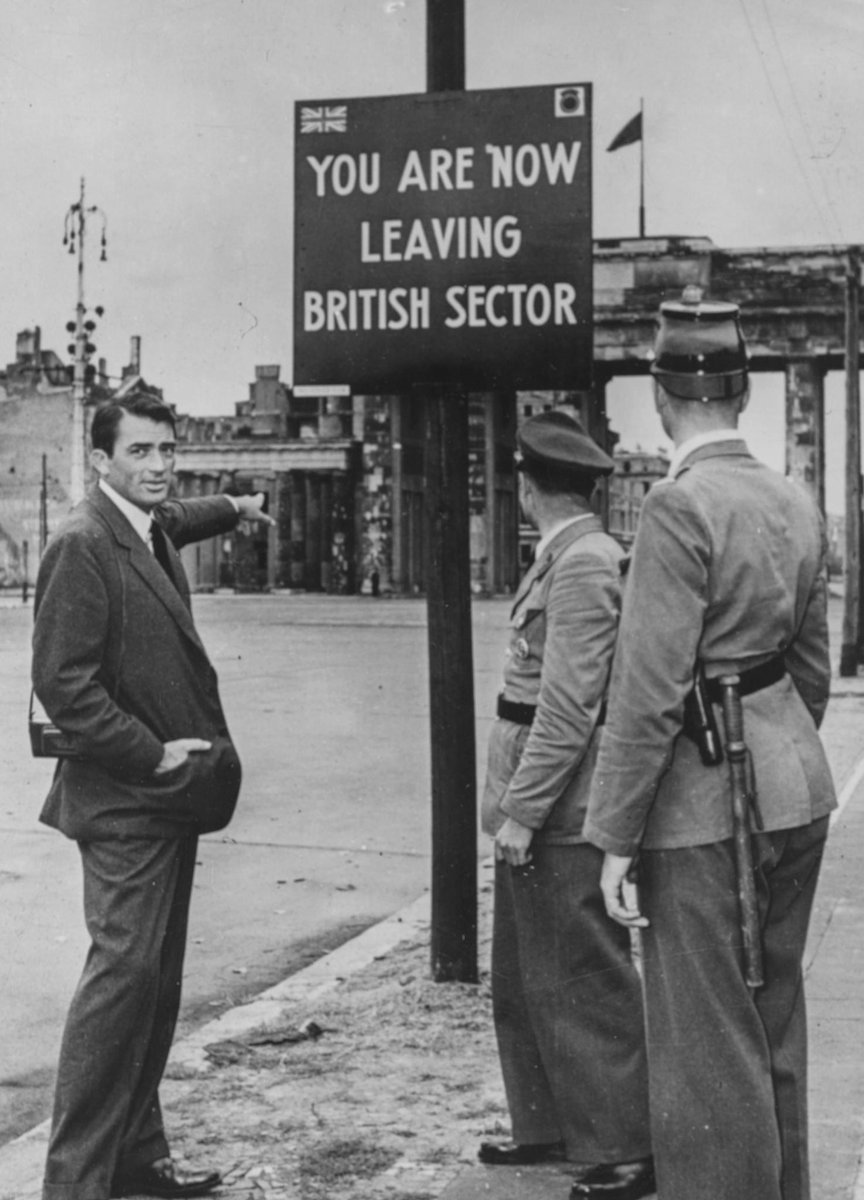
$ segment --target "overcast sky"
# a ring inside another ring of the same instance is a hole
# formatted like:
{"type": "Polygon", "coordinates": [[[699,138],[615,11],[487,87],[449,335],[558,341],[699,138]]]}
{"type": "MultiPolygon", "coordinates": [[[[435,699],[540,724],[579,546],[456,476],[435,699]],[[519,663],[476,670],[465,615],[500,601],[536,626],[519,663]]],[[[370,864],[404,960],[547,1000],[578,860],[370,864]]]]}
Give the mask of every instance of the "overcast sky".
{"type": "MultiPolygon", "coordinates": [[[[0,0],[4,33],[0,57],[0,128],[3,286],[0,290],[0,361],[13,359],[15,331],[40,324],[44,345],[64,354],[76,298],[75,260],[61,246],[65,213],[86,177],[86,202],[104,209],[108,224],[108,263],[98,262],[98,220],[92,219],[86,266],[86,301],[107,310],[94,340],[115,375],[128,359],[130,336],[141,335],[143,371],[182,412],[232,412],[259,363],[281,363],[283,379],[291,383],[293,108],[295,100],[425,91],[425,0],[0,0]]],[[[709,236],[720,246],[815,245],[864,241],[864,0],[467,0],[467,87],[485,88],[588,81],[594,85],[594,236],[634,236],[638,227],[638,145],[607,154],[604,147],[645,101],[647,233],[709,236]]],[[[782,466],[782,380],[760,378],[747,428],[763,458],[782,466]]],[[[626,446],[660,442],[648,392],[612,385],[609,410],[626,446]]],[[[829,508],[842,501],[842,375],[828,377],[829,508]]]]}

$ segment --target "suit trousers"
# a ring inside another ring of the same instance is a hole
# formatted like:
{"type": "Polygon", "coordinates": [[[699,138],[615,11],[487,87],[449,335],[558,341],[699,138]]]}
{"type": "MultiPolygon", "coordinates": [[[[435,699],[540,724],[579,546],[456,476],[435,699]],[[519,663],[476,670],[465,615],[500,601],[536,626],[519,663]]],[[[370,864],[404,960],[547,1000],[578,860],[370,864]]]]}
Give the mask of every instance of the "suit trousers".
{"type": "Polygon", "coordinates": [[[177,1022],[197,838],[167,840],[131,839],[79,843],[83,867],[85,917],[91,942],[84,970],[71,1003],[61,1045],[53,1118],[44,1185],[44,1200],[107,1200],[114,1176],[131,1171],[169,1154],[157,1094],[177,1022]]]}
{"type": "Polygon", "coordinates": [[[647,1074],[640,981],[631,959],[629,933],[607,918],[598,883],[603,854],[589,844],[549,845],[538,840],[532,846],[532,864],[517,869],[500,862],[496,864],[492,960],[492,995],[495,1026],[514,1140],[522,1144],[564,1141],[568,1160],[583,1163],[617,1163],[650,1156],[647,1074]]]}
{"type": "Polygon", "coordinates": [[[828,825],[827,817],[806,826],[753,836],[765,984],[753,992],[745,982],[732,840],[684,849],[642,850],[640,861],[641,906],[651,925],[643,934],[645,990],[653,1142],[659,1194],[666,1200],[808,1200],[810,1194],[807,1137],[807,1044],[802,959],[828,825]]]}

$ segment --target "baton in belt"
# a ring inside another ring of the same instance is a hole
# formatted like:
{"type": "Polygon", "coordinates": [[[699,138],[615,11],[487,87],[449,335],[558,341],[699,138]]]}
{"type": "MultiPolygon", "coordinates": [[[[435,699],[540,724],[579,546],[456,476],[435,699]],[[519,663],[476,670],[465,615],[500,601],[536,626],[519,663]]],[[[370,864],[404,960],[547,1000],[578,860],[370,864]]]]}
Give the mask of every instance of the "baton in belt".
{"type": "Polygon", "coordinates": [[[743,734],[743,715],[738,675],[724,675],[719,678],[726,739],[726,754],[729,765],[732,799],[734,849],[740,911],[740,922],[743,939],[745,977],[748,988],[757,989],[764,984],[761,943],[749,817],[749,811],[753,798],[747,767],[747,750],[743,734]]]}

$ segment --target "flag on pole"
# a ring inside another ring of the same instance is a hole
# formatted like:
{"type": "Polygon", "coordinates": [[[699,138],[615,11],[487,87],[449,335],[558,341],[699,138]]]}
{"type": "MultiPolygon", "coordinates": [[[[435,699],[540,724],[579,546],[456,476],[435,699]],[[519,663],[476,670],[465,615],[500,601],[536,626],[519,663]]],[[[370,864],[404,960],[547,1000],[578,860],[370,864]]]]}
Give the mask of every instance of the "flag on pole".
{"type": "Polygon", "coordinates": [[[641,109],[619,132],[607,148],[607,153],[642,140],[642,114],[641,109]]]}

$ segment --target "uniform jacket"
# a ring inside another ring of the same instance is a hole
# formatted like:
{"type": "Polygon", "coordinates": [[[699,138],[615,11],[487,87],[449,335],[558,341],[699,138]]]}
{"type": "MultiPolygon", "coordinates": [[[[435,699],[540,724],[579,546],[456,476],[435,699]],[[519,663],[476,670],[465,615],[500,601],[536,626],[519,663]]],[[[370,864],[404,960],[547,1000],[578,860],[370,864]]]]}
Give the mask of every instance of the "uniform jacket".
{"type": "Polygon", "coordinates": [[[674,480],[658,482],[645,499],[634,546],[610,688],[609,710],[601,741],[585,828],[586,838],[608,852],[631,856],[641,844],[650,849],[706,844],[728,838],[732,832],[728,766],[704,767],[694,743],[681,734],[684,700],[691,688],[696,660],[703,661],[708,678],[755,667],[780,654],[789,673],[776,684],[743,698],[745,739],[752,755],[760,814],[767,831],[804,825],[832,810],[835,803],[831,775],[818,733],[830,689],[823,534],[818,510],[803,489],[755,460],[740,439],[702,446],[684,459],[674,480]]]}
{"type": "Polygon", "coordinates": [[[599,518],[590,515],[560,530],[525,576],[517,592],[511,616],[511,635],[502,693],[507,700],[538,706],[531,727],[497,719],[490,735],[488,770],[482,805],[483,829],[493,836],[508,815],[539,832],[549,842],[579,842],[595,751],[595,727],[606,692],[620,610],[620,547],[603,530],[599,518]]]}
{"type": "MultiPolygon", "coordinates": [[[[193,624],[188,586],[178,553],[169,546],[173,582],[115,504],[97,488],[73,511],[48,544],[40,566],[35,597],[33,680],[35,691],[51,720],[78,743],[80,758],[60,760],[40,820],[79,840],[111,837],[176,836],[205,827],[188,807],[210,791],[213,803],[232,808],[239,784],[239,764],[228,734],[215,673],[193,624]],[[173,772],[153,777],[166,741],[192,736],[214,741],[213,749],[173,772]]],[[[181,502],[167,501],[153,513],[175,547],[234,528],[239,518],[225,496],[181,502]]]]}

